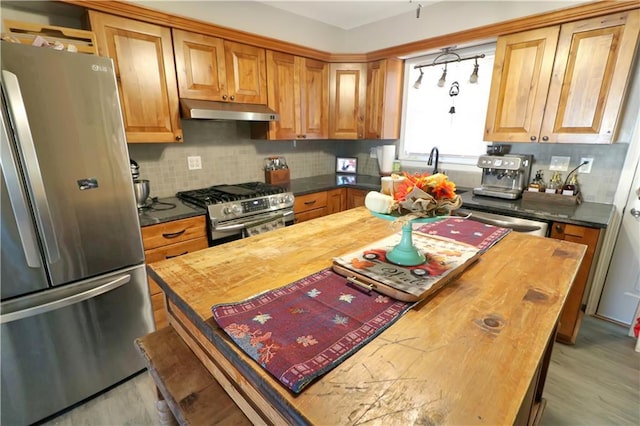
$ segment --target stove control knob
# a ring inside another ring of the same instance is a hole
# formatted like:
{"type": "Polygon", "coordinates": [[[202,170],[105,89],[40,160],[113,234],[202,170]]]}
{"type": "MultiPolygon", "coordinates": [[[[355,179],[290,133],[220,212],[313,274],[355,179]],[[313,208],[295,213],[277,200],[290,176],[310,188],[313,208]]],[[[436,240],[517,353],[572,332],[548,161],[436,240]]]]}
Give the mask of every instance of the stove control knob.
{"type": "Polygon", "coordinates": [[[277,207],[280,202],[278,198],[276,197],[271,197],[270,200],[270,205],[273,207],[277,207]]]}
{"type": "Polygon", "coordinates": [[[236,204],[232,204],[232,205],[225,207],[224,210],[225,215],[237,215],[241,213],[241,211],[240,206],[236,204]]]}
{"type": "Polygon", "coordinates": [[[294,200],[292,195],[288,194],[286,195],[285,195],[281,198],[280,202],[284,204],[293,204],[294,200]]]}

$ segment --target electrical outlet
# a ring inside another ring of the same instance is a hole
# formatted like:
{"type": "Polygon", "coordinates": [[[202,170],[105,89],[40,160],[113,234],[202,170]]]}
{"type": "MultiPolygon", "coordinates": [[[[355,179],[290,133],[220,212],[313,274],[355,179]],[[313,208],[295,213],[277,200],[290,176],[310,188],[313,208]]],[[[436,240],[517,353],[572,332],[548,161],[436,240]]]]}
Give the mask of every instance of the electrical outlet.
{"type": "Polygon", "coordinates": [[[578,173],[586,174],[591,173],[592,166],[594,159],[591,157],[581,157],[580,161],[580,165],[581,164],[586,161],[588,161],[588,164],[582,166],[578,169],[578,173]]]}
{"type": "Polygon", "coordinates": [[[370,158],[377,158],[377,152],[376,147],[370,147],[370,158]]]}
{"type": "Polygon", "coordinates": [[[188,169],[191,170],[197,170],[202,169],[201,161],[201,157],[199,156],[189,156],[187,157],[188,163],[188,169]]]}
{"type": "Polygon", "coordinates": [[[570,157],[560,156],[552,156],[551,159],[549,170],[554,171],[567,171],[569,166],[570,161],[570,157]]]}

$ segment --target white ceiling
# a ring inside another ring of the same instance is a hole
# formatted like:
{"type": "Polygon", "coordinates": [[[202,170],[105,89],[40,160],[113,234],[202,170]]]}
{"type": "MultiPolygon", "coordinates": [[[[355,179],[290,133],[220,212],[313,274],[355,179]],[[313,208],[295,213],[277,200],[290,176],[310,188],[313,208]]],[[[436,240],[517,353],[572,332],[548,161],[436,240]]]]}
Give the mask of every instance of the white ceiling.
{"type": "Polygon", "coordinates": [[[331,0],[318,1],[314,0],[281,1],[265,0],[257,0],[264,4],[276,8],[346,30],[355,28],[412,11],[417,12],[418,7],[425,7],[437,1],[399,0],[357,0],[353,1],[331,0]]]}

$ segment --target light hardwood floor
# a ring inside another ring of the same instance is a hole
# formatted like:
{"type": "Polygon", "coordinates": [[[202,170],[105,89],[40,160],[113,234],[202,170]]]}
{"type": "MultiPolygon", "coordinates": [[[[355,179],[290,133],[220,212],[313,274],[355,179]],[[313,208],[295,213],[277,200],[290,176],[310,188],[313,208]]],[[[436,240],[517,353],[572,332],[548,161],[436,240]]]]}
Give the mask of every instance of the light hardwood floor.
{"type": "MultiPolygon", "coordinates": [[[[576,344],[572,346],[555,344],[544,393],[547,403],[542,419],[542,426],[585,425],[601,426],[606,425],[640,425],[640,353],[634,351],[635,340],[627,335],[626,328],[592,317],[585,317],[576,344]]],[[[141,373],[123,384],[49,421],[45,425],[73,426],[92,425],[108,426],[123,425],[159,425],[155,408],[155,391],[152,381],[146,373],[141,373]]]]}

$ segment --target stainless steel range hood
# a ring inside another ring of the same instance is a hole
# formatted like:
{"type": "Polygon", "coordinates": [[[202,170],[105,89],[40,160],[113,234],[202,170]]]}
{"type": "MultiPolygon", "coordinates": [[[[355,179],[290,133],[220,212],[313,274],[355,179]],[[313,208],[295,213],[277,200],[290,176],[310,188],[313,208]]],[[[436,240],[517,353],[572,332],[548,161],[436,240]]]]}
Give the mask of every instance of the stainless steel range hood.
{"type": "Polygon", "coordinates": [[[279,115],[265,105],[253,104],[242,104],[230,102],[207,101],[191,99],[180,99],[182,118],[193,119],[228,120],[249,121],[279,121],[279,115]]]}

